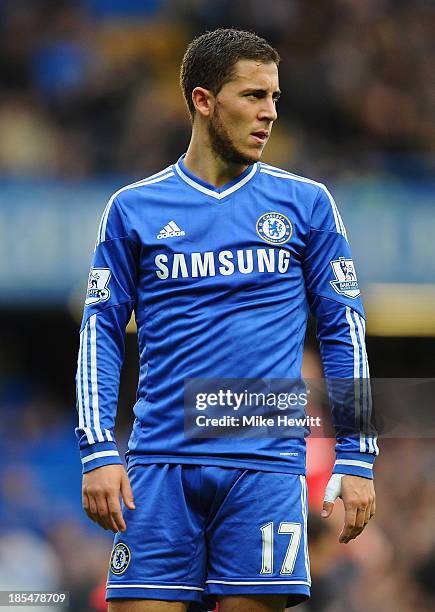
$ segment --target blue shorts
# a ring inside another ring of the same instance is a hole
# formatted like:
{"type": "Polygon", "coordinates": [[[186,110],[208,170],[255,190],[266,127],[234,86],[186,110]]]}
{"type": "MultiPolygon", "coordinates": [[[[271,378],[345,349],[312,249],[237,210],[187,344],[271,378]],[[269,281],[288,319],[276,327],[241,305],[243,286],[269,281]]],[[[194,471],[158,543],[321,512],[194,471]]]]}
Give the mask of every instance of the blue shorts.
{"type": "Polygon", "coordinates": [[[210,466],[167,464],[134,465],[128,471],[136,506],[134,511],[122,508],[127,530],[116,534],[109,567],[106,599],[127,598],[186,601],[196,602],[189,610],[210,610],[220,595],[288,594],[288,606],[296,605],[309,597],[310,578],[307,539],[307,491],[305,477],[292,474],[210,466]]]}

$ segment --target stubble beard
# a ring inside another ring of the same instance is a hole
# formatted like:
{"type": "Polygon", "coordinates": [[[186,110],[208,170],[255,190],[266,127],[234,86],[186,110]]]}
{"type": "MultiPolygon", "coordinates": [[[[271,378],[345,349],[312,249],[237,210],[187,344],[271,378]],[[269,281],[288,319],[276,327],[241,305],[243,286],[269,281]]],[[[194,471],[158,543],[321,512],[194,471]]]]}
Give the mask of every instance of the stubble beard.
{"type": "Polygon", "coordinates": [[[256,162],[257,159],[244,154],[236,148],[229,134],[221,120],[218,110],[216,106],[215,111],[208,124],[208,131],[210,139],[211,147],[216,156],[220,157],[224,162],[240,165],[250,165],[256,162]]]}

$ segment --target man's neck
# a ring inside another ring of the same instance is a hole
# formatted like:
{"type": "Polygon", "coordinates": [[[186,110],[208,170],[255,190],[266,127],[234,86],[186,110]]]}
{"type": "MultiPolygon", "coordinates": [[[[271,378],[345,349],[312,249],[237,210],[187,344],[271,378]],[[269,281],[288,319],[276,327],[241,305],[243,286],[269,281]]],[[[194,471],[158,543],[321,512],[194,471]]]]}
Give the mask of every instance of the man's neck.
{"type": "Polygon", "coordinates": [[[242,174],[249,165],[234,164],[227,162],[218,156],[212,149],[208,137],[201,138],[193,132],[192,137],[185,157],[183,160],[185,167],[196,176],[207,183],[219,189],[242,174]]]}

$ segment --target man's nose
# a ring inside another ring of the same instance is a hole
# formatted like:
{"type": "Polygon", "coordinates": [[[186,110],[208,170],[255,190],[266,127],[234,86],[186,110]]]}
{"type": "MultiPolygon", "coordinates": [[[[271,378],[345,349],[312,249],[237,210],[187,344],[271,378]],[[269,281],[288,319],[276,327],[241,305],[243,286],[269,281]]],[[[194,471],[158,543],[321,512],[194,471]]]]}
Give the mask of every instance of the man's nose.
{"type": "Polygon", "coordinates": [[[265,104],[261,109],[259,115],[259,119],[266,119],[272,122],[276,120],[277,118],[276,104],[272,97],[264,100],[265,104]]]}

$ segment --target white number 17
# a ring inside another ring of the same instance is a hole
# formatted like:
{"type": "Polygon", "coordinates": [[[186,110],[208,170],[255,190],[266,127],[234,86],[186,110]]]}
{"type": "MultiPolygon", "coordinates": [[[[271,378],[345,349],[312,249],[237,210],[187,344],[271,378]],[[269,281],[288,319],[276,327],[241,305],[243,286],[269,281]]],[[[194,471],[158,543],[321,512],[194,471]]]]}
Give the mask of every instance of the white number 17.
{"type": "MultiPolygon", "coordinates": [[[[278,529],[278,534],[289,534],[290,538],[285,557],[279,574],[292,574],[300,543],[302,529],[300,523],[286,522],[280,522],[278,529]]],[[[262,537],[262,563],[261,574],[273,574],[273,556],[274,548],[273,544],[274,530],[273,522],[269,522],[261,527],[262,537]]]]}

